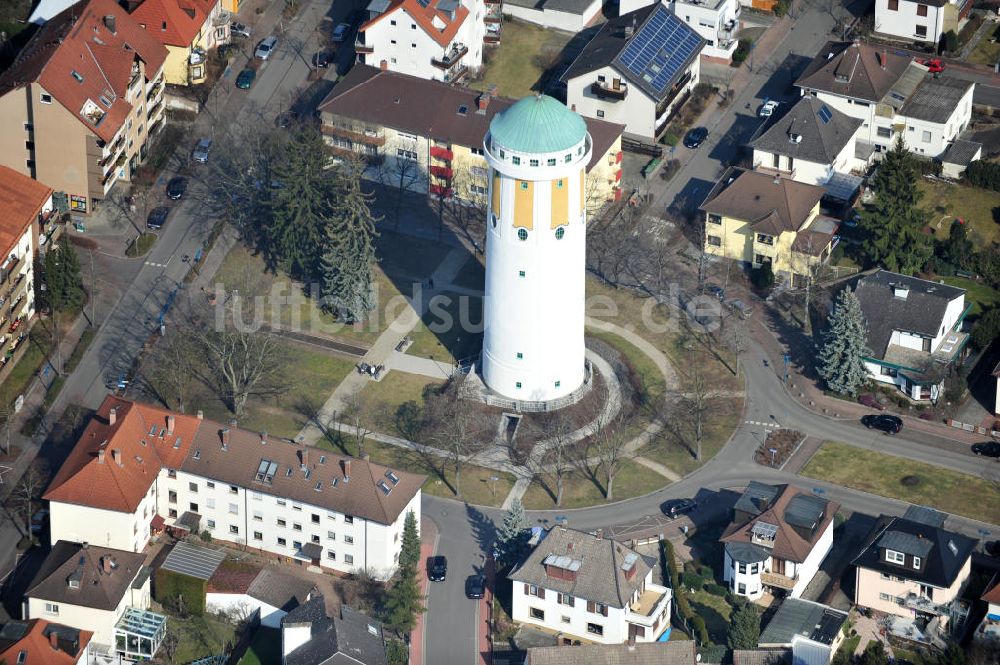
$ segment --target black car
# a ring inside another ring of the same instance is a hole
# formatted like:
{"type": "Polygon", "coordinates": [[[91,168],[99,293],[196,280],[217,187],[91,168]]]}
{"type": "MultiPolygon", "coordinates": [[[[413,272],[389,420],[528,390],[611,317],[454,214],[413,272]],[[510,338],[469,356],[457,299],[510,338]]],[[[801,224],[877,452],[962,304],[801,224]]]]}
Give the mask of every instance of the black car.
{"type": "Polygon", "coordinates": [[[888,434],[896,434],[903,428],[903,421],[897,416],[882,414],[877,415],[866,415],[861,418],[861,423],[867,428],[880,430],[888,434]]]}
{"type": "Polygon", "coordinates": [[[717,285],[713,284],[706,284],[704,290],[706,294],[717,298],[720,302],[724,301],[725,296],[725,292],[723,288],[717,285]]]}
{"type": "Polygon", "coordinates": [[[446,580],[447,564],[447,559],[443,556],[429,557],[427,566],[428,570],[428,577],[430,581],[438,582],[446,580]]]}
{"type": "Polygon", "coordinates": [[[673,519],[692,511],[697,507],[697,503],[692,499],[679,499],[666,502],[663,507],[663,513],[673,519]]]}
{"type": "Polygon", "coordinates": [[[479,599],[483,598],[485,587],[485,577],[479,573],[468,577],[466,581],[466,594],[469,599],[479,599]]]}
{"type": "Polygon", "coordinates": [[[974,454],[989,457],[1000,458],[1000,443],[993,441],[990,441],[981,443],[975,444],[970,448],[974,454]]]}
{"type": "Polygon", "coordinates": [[[176,176],[169,181],[166,188],[166,193],[169,198],[173,200],[177,200],[181,199],[186,191],[187,186],[187,182],[186,178],[180,176],[176,176]]]}
{"type": "Polygon", "coordinates": [[[683,139],[683,145],[690,149],[698,148],[707,138],[709,133],[706,127],[697,127],[690,130],[683,139]]]}
{"type": "Polygon", "coordinates": [[[329,65],[329,61],[330,61],[328,53],[325,51],[319,51],[314,55],[313,59],[313,63],[316,68],[321,68],[326,69],[329,65]]]}
{"type": "Polygon", "coordinates": [[[986,555],[996,557],[1000,557],[1000,540],[996,541],[992,541],[984,543],[983,550],[986,555]]]}
{"type": "Polygon", "coordinates": [[[150,211],[147,220],[147,228],[153,230],[158,230],[164,225],[170,212],[170,208],[166,206],[157,206],[150,211]]]}

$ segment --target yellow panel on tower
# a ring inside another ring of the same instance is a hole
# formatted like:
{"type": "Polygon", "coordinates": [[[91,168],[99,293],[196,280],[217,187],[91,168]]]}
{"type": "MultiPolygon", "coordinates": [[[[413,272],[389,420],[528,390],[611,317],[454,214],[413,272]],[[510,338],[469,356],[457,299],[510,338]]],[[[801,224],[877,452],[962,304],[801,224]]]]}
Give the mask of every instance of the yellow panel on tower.
{"type": "Polygon", "coordinates": [[[533,230],[533,219],[534,213],[533,209],[534,197],[534,181],[517,180],[515,184],[514,209],[513,222],[514,227],[533,230]]]}

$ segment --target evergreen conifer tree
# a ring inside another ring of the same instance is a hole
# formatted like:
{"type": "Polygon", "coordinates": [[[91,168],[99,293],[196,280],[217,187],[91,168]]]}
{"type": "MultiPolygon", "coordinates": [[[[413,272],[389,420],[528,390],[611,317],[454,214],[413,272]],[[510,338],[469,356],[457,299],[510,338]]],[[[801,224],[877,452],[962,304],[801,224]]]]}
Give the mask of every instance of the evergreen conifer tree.
{"type": "Polygon", "coordinates": [[[57,246],[53,248],[46,254],[44,266],[44,280],[47,292],[46,298],[49,305],[53,310],[63,311],[76,309],[83,303],[84,295],[79,260],[75,250],[68,240],[68,236],[64,235],[57,246]]]}
{"type": "Polygon", "coordinates": [[[870,354],[867,344],[867,328],[859,302],[853,290],[846,288],[838,295],[833,312],[828,320],[828,327],[823,336],[823,344],[818,356],[818,372],[825,381],[830,390],[843,394],[855,396],[869,376],[862,357],[870,354]]]}
{"type": "Polygon", "coordinates": [[[395,580],[388,590],[385,605],[386,625],[404,636],[408,636],[415,626],[417,614],[426,610],[423,604],[415,568],[408,566],[402,566],[398,572],[395,580]]]}
{"type": "Polygon", "coordinates": [[[748,603],[744,604],[732,612],[728,637],[728,646],[734,650],[756,649],[760,636],[760,616],[754,606],[748,603]]]}
{"type": "Polygon", "coordinates": [[[421,544],[414,512],[412,510],[407,513],[404,524],[399,560],[400,567],[408,566],[416,569],[420,561],[420,548],[421,544]]]}
{"type": "Polygon", "coordinates": [[[375,260],[374,239],[377,235],[374,225],[374,218],[370,209],[371,195],[362,190],[359,168],[349,167],[344,170],[340,182],[341,188],[337,205],[326,226],[325,250],[320,263],[320,273],[324,308],[334,313],[342,320],[351,322],[364,319],[376,304],[373,291],[372,266],[375,260]]]}
{"type": "Polygon", "coordinates": [[[497,558],[505,568],[517,564],[526,552],[529,535],[527,528],[528,524],[523,505],[519,499],[515,499],[508,510],[500,527],[497,529],[495,551],[497,558]]]}

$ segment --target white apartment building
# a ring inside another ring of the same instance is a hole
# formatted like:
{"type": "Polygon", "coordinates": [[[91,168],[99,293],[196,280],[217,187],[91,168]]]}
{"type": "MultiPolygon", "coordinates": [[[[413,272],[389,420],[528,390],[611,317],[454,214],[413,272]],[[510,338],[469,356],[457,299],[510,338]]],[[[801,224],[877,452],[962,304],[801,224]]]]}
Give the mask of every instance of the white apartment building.
{"type": "Polygon", "coordinates": [[[864,43],[827,42],[796,82],[803,96],[813,96],[834,109],[862,121],[857,138],[859,150],[868,147],[876,153],[887,151],[900,136],[910,151],[929,158],[939,157],[970,124],[974,83],[942,76],[929,75],[927,67],[916,63],[909,57],[864,43]]]}
{"type": "Polygon", "coordinates": [[[499,39],[499,5],[486,5],[485,0],[372,0],[367,9],[369,18],[359,29],[355,45],[358,63],[412,75],[419,78],[437,80],[452,84],[457,83],[481,67],[487,35],[487,16],[492,33],[499,39]]]}
{"type": "Polygon", "coordinates": [[[968,334],[962,331],[962,324],[972,305],[966,304],[964,289],[881,270],[858,280],[855,290],[868,326],[868,346],[872,354],[864,359],[872,380],[895,385],[913,400],[937,400],[941,394],[947,368],[960,355],[968,340],[968,334]]]}
{"type": "Polygon", "coordinates": [[[800,597],[833,545],[833,519],[840,505],[809,494],[789,485],[774,486],[752,481],[735,504],[733,519],[720,539],[724,546],[724,578],[734,594],[757,600],[767,592],[786,594],[793,598],[800,597]]]}
{"type": "Polygon", "coordinates": [[[138,552],[147,544],[152,526],[208,531],[214,539],[244,545],[291,562],[344,573],[362,571],[385,578],[396,568],[405,514],[412,511],[420,522],[420,487],[425,477],[293,443],[247,430],[108,396],[43,497],[49,501],[52,538],[95,543],[138,552]]]}
{"type": "MultiPolygon", "coordinates": [[[[675,0],[668,2],[664,0],[663,4],[667,7],[705,40],[705,45],[701,56],[723,60],[729,62],[738,44],[737,34],[740,26],[741,7],[738,0],[675,0]]],[[[623,15],[652,4],[649,0],[621,0],[619,7],[619,15],[623,15]]]]}
{"type": "Polygon", "coordinates": [[[700,80],[700,55],[705,43],[698,33],[661,4],[654,4],[609,20],[596,34],[572,63],[562,78],[567,87],[567,105],[581,115],[625,125],[625,134],[643,141],[654,142],[663,134],[669,122],[700,80]]]}
{"type": "Polygon", "coordinates": [[[922,42],[936,46],[940,44],[944,33],[950,30],[958,33],[960,20],[966,16],[972,8],[973,4],[972,0],[875,0],[875,32],[910,42],[922,42]]]}
{"type": "Polygon", "coordinates": [[[514,621],[536,626],[559,634],[564,645],[579,640],[589,643],[618,644],[631,640],[638,642],[655,642],[670,626],[671,589],[652,583],[652,564],[633,550],[616,541],[595,536],[559,526],[546,532],[528,557],[507,576],[513,581],[512,617],[514,621]]]}

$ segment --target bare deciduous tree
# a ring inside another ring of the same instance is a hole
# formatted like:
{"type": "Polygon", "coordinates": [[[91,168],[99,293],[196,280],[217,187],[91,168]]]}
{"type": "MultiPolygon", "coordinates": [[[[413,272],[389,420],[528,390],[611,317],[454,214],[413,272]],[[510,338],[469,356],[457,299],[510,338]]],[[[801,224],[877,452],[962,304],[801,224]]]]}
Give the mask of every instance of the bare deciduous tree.
{"type": "Polygon", "coordinates": [[[437,447],[445,451],[455,474],[453,490],[457,496],[461,497],[461,473],[469,457],[479,452],[492,442],[496,434],[489,421],[482,416],[480,412],[470,408],[458,399],[456,388],[452,388],[440,394],[429,406],[429,418],[433,432],[431,439],[437,447]]]}
{"type": "Polygon", "coordinates": [[[44,460],[38,459],[27,468],[15,487],[11,496],[14,511],[22,519],[26,534],[31,535],[31,519],[42,492],[48,484],[50,476],[48,467],[44,460]]]}
{"type": "Polygon", "coordinates": [[[545,474],[552,478],[555,486],[555,503],[557,507],[561,506],[563,497],[565,480],[573,471],[573,455],[571,435],[574,430],[571,422],[564,416],[558,414],[545,425],[544,431],[548,443],[548,450],[542,461],[540,472],[545,474]]]}
{"type": "Polygon", "coordinates": [[[374,432],[365,425],[365,415],[364,402],[359,392],[354,392],[348,398],[342,413],[341,417],[350,427],[357,443],[358,449],[357,454],[359,457],[365,455],[365,445],[367,438],[374,432]]]}
{"type": "Polygon", "coordinates": [[[703,363],[696,361],[689,364],[685,376],[686,380],[683,384],[684,395],[680,401],[682,407],[679,414],[685,414],[690,428],[694,443],[694,455],[697,460],[702,460],[702,446],[704,425],[709,409],[711,398],[711,392],[709,383],[704,371],[703,363]]]}
{"type": "Polygon", "coordinates": [[[630,440],[629,431],[631,422],[629,417],[622,410],[615,417],[608,419],[599,416],[595,421],[591,451],[599,461],[606,480],[606,497],[608,501],[613,500],[614,481],[618,473],[624,465],[633,455],[628,444],[630,440]]]}

